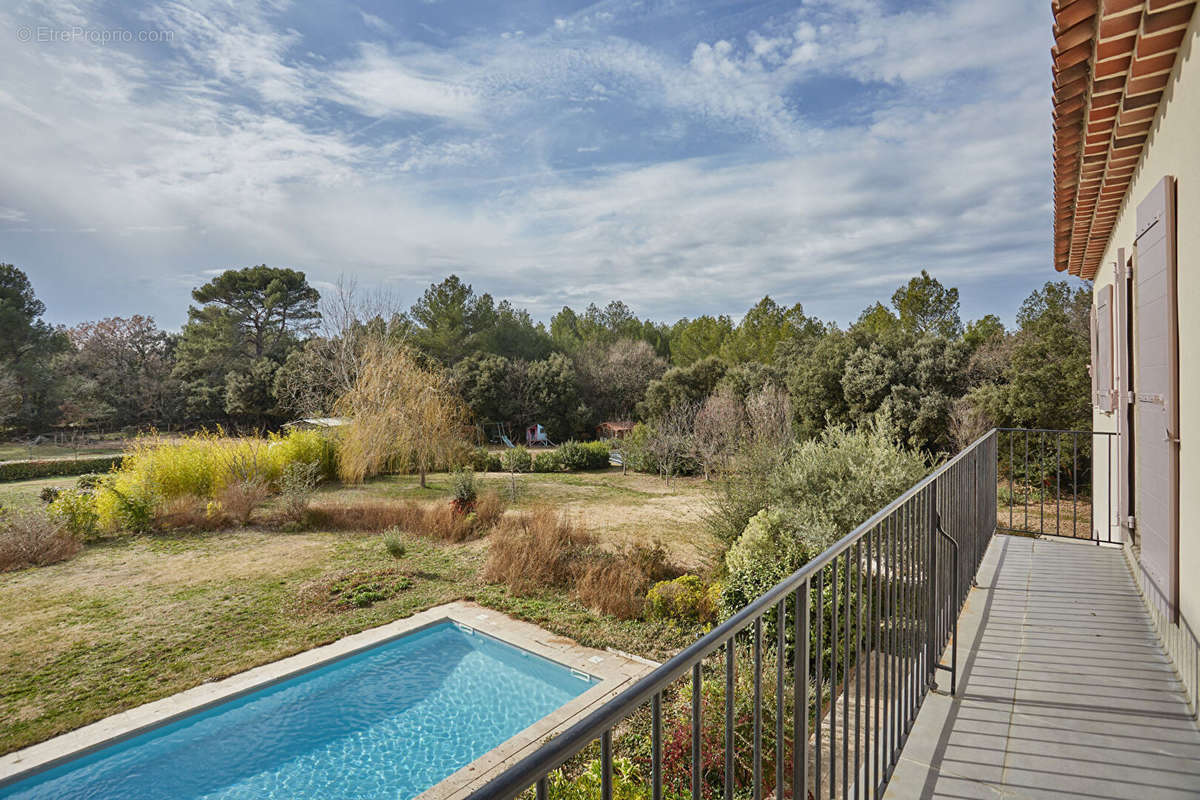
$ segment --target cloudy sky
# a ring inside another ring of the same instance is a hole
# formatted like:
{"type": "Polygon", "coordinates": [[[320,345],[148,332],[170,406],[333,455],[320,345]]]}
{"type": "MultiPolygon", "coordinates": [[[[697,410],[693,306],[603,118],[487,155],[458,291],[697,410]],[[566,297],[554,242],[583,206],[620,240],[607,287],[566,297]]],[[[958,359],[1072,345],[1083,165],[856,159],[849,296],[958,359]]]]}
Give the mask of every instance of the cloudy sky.
{"type": "Polygon", "coordinates": [[[25,268],[55,323],[147,312],[168,328],[183,323],[190,289],[222,269],[264,263],[301,269],[321,288],[344,274],[409,299],[450,272],[545,319],[560,307],[622,298],[640,314],[666,320],[706,313],[740,313],[764,293],[843,324],[922,267],[962,291],[964,317],[996,312],[1008,321],[1027,292],[1056,276],[1050,264],[1050,15],[1046,0],[792,0],[786,3],[727,0],[413,0],[353,3],[274,0],[172,3],[17,2],[0,11],[0,260],[25,268]]]}

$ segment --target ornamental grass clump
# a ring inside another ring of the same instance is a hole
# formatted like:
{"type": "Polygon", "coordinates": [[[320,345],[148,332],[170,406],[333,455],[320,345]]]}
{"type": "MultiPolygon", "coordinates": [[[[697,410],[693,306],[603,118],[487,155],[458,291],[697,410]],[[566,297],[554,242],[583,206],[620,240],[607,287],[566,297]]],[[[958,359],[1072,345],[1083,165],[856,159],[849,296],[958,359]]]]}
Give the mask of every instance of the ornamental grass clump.
{"type": "Polygon", "coordinates": [[[617,553],[600,552],[591,554],[581,566],[579,578],[576,583],[576,595],[583,604],[599,612],[625,619],[636,619],[642,617],[647,601],[647,590],[655,583],[675,576],[678,572],[667,561],[666,549],[660,544],[650,545],[632,545],[617,553]]]}
{"type": "Polygon", "coordinates": [[[62,522],[43,510],[7,511],[0,515],[0,572],[35,566],[42,566],[69,559],[80,551],[83,545],[80,537],[73,535],[62,522]]]}
{"type": "Polygon", "coordinates": [[[576,575],[581,557],[595,542],[595,537],[574,520],[546,506],[505,516],[489,538],[489,554],[483,573],[485,580],[505,584],[517,595],[533,594],[545,589],[569,587],[576,575]]]}

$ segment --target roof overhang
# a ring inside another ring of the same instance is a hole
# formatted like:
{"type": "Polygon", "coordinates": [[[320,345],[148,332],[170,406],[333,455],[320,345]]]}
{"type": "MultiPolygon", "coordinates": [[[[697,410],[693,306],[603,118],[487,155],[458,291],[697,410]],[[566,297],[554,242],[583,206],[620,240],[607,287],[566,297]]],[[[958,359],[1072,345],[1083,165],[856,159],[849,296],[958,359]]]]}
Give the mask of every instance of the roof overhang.
{"type": "Polygon", "coordinates": [[[1088,279],[1094,277],[1114,227],[1183,40],[1198,0],[1051,0],[1055,20],[1053,56],[1054,206],[1054,268],[1088,279]]]}

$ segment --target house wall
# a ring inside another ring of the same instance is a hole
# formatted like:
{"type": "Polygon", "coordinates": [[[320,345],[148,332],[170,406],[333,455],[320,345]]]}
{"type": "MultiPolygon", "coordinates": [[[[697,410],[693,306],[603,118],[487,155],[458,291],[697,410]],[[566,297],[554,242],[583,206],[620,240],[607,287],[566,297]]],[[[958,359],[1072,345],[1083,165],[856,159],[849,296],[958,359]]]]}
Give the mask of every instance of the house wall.
{"type": "MultiPolygon", "coordinates": [[[[1180,563],[1180,623],[1171,624],[1152,601],[1148,603],[1166,648],[1176,663],[1194,712],[1200,684],[1200,648],[1193,625],[1200,625],[1200,317],[1196,303],[1200,298],[1200,11],[1194,14],[1141,159],[1093,286],[1096,292],[1113,283],[1118,247],[1131,254],[1135,236],[1137,206],[1166,174],[1177,178],[1177,252],[1179,313],[1180,493],[1179,559],[1180,563]]],[[[1094,411],[1093,430],[1116,431],[1116,415],[1094,411]]],[[[1097,442],[1094,475],[1109,474],[1105,448],[1097,442]]],[[[1115,484],[1112,497],[1113,516],[1108,522],[1115,535],[1128,536],[1117,526],[1115,484]]],[[[1095,509],[1108,509],[1108,497],[1103,486],[1097,486],[1095,509]]],[[[1135,577],[1142,581],[1135,554],[1126,548],[1135,577]]],[[[1103,511],[1096,522],[1104,535],[1103,511]]]]}

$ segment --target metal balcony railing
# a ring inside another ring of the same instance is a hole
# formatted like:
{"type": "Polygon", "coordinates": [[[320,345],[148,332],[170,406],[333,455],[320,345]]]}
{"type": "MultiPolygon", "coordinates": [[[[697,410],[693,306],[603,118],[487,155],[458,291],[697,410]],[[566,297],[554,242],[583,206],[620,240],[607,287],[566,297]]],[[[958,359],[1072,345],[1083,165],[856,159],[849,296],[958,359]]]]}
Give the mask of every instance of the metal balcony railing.
{"type": "Polygon", "coordinates": [[[651,734],[647,789],[653,800],[682,794],[698,799],[712,797],[846,798],[881,797],[923,700],[942,669],[949,673],[949,689],[954,692],[957,666],[956,627],[959,612],[997,523],[997,430],[990,431],[828,549],[706,635],[476,791],[471,800],[504,800],[532,790],[539,800],[550,796],[549,774],[599,740],[601,799],[612,800],[614,731],[649,704],[651,734]],[[664,703],[689,704],[690,753],[664,762],[664,703]],[[949,664],[940,663],[948,643],[952,643],[949,664]]]}
{"type": "Polygon", "coordinates": [[[1093,464],[1107,465],[1107,472],[1099,476],[1102,483],[1114,473],[1117,434],[1111,432],[1040,429],[997,429],[1000,464],[999,481],[999,531],[1004,532],[1091,540],[1097,543],[1120,543],[1113,535],[1114,526],[1113,487],[1104,493],[1104,507],[1097,509],[1093,500],[1094,481],[1093,464]]]}

